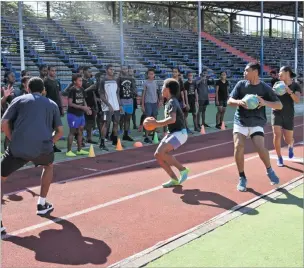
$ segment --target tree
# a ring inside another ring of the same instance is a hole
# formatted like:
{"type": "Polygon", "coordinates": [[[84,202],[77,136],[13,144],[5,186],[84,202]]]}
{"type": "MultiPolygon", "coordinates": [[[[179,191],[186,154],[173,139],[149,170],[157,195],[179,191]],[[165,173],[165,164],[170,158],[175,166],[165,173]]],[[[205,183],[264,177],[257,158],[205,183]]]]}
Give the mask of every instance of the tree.
{"type": "MultiPolygon", "coordinates": [[[[1,15],[4,16],[18,17],[18,1],[8,2],[1,1],[1,15]]],[[[23,4],[23,15],[28,16],[33,16],[35,15],[35,11],[32,8],[32,7],[26,4],[23,4]]]]}

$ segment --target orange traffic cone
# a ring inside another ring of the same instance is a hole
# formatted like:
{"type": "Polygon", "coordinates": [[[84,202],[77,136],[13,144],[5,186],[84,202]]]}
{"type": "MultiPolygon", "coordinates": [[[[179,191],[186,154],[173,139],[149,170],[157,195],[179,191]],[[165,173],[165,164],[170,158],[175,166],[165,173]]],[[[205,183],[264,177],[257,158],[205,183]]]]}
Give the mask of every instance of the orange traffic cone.
{"type": "Polygon", "coordinates": [[[95,154],[93,145],[91,144],[89,151],[89,153],[88,157],[95,157],[95,154]]]}
{"type": "Polygon", "coordinates": [[[122,151],[123,149],[123,147],[122,147],[120,139],[118,138],[116,149],[118,151],[122,151]]]}
{"type": "Polygon", "coordinates": [[[200,131],[202,135],[206,134],[205,129],[203,124],[201,127],[201,131],[200,131]]]}
{"type": "Polygon", "coordinates": [[[226,130],[225,124],[223,120],[222,122],[221,126],[221,130],[226,130]]]}

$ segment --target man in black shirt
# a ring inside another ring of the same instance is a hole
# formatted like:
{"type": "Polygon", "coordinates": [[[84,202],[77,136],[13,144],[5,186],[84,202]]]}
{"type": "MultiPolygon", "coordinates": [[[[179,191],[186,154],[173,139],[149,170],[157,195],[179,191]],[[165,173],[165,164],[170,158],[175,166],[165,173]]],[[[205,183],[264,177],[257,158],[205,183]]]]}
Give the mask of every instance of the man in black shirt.
{"type": "Polygon", "coordinates": [[[271,70],[270,73],[271,79],[272,77],[271,82],[271,86],[273,87],[276,82],[281,81],[278,79],[278,75],[276,70],[271,70]]]}
{"type": "MultiPolygon", "coordinates": [[[[189,113],[192,113],[193,118],[194,130],[199,132],[200,131],[198,126],[197,117],[198,97],[197,89],[195,81],[193,81],[193,74],[190,72],[189,71],[187,75],[188,79],[184,84],[185,92],[187,92],[187,96],[189,107],[189,113]]],[[[185,118],[186,122],[187,120],[188,112],[183,114],[185,115],[185,118]]]]}
{"type": "Polygon", "coordinates": [[[221,72],[220,77],[220,81],[219,79],[216,83],[216,90],[215,103],[218,108],[218,111],[216,117],[216,128],[221,129],[221,127],[224,117],[227,105],[227,102],[229,93],[228,89],[229,87],[229,83],[227,80],[227,76],[226,72],[221,72]]]}
{"type": "Polygon", "coordinates": [[[48,74],[48,66],[44,64],[45,65],[40,65],[39,68],[39,74],[40,74],[39,76],[43,81],[47,78],[48,74]]]}
{"type": "Polygon", "coordinates": [[[274,109],[282,110],[282,105],[278,98],[270,87],[265,83],[260,80],[259,76],[261,68],[259,63],[250,63],[245,67],[244,76],[245,80],[239,81],[231,93],[227,104],[237,108],[235,113],[234,122],[233,134],[235,150],[234,154],[236,163],[239,173],[239,182],[237,186],[237,190],[243,192],[247,190],[247,181],[244,170],[244,151],[246,138],[250,137],[258,153],[266,168],[266,172],[270,180],[272,185],[279,184],[279,179],[272,168],[268,151],[265,147],[264,136],[264,127],[267,122],[266,111],[265,106],[274,109]],[[250,110],[247,108],[246,104],[242,99],[248,94],[253,94],[258,96],[259,101],[259,105],[256,109],[250,110]]]}
{"type": "MultiPolygon", "coordinates": [[[[61,95],[60,97],[61,86],[60,82],[56,79],[56,67],[54,66],[48,66],[48,77],[44,79],[44,84],[46,92],[46,97],[54,101],[57,105],[59,109],[60,113],[63,118],[64,115],[64,110],[62,106],[61,95]]],[[[61,152],[61,150],[54,145],[54,152],[61,152]]],[[[43,70],[46,68],[44,67],[41,69],[43,70]]]]}
{"type": "Polygon", "coordinates": [[[128,74],[128,70],[127,66],[122,66],[121,69],[121,74],[117,81],[120,91],[120,98],[124,115],[122,115],[123,120],[124,130],[123,140],[130,141],[134,141],[129,135],[128,133],[130,128],[130,122],[132,114],[133,114],[134,106],[133,100],[136,95],[136,84],[134,78],[133,78],[128,74]]]}
{"type": "Polygon", "coordinates": [[[297,76],[290,67],[285,66],[280,69],[279,76],[280,80],[284,82],[286,86],[286,92],[283,96],[278,96],[284,107],[280,110],[273,110],[272,115],[272,121],[274,136],[274,146],[276,150],[278,158],[277,165],[280,167],[284,166],[282,157],[281,152],[281,145],[282,133],[286,143],[288,144],[289,154],[289,158],[293,158],[294,154],[293,149],[293,145],[294,141],[293,137],[294,121],[294,103],[299,103],[300,101],[301,88],[298,83],[294,82],[293,79],[297,76]]]}
{"type": "MultiPolygon", "coordinates": [[[[91,144],[98,144],[92,140],[92,131],[96,124],[96,115],[98,110],[97,99],[97,94],[99,98],[97,87],[94,90],[86,91],[86,100],[87,106],[91,108],[92,113],[90,115],[86,114],[85,115],[86,124],[85,128],[87,133],[87,142],[91,144]]],[[[92,74],[89,67],[85,66],[83,69],[82,88],[85,90],[94,84],[94,82],[92,79],[92,74]]]]}
{"type": "Polygon", "coordinates": [[[157,121],[155,118],[151,117],[148,119],[148,124],[153,128],[168,126],[168,133],[162,140],[157,149],[155,153],[155,157],[160,165],[167,173],[170,177],[170,180],[162,185],[165,188],[176,186],[179,185],[185,181],[188,177],[189,169],[185,167],[179,162],[169,153],[177,149],[187,141],[188,136],[183,113],[177,98],[180,93],[179,83],[173,78],[169,78],[164,81],[162,92],[163,97],[167,99],[167,102],[165,106],[165,119],[157,121]],[[180,176],[179,180],[171,167],[172,166],[176,167],[180,172],[180,176]]]}
{"type": "Polygon", "coordinates": [[[37,206],[37,215],[43,215],[54,209],[53,205],[47,202],[46,199],[53,176],[53,163],[54,159],[53,144],[58,141],[63,134],[63,129],[57,104],[43,96],[44,86],[43,81],[38,77],[34,77],[29,80],[29,85],[30,93],[25,95],[20,96],[14,99],[3,116],[1,124],[1,128],[10,141],[10,144],[1,162],[1,177],[2,183],[5,182],[8,176],[19,169],[27,163],[31,161],[37,166],[39,165],[43,166],[43,170],[41,180],[41,188],[37,206]],[[51,135],[55,129],[55,136],[51,135]]]}

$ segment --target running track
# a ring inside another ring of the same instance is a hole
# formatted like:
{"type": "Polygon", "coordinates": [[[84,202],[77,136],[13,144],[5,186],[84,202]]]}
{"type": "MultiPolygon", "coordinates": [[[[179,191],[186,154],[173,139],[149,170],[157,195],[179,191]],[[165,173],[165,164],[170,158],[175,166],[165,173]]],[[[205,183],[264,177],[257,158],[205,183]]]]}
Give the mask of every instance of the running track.
{"type": "MultiPolygon", "coordinates": [[[[2,240],[2,267],[58,267],[74,265],[89,267],[93,265],[105,267],[150,247],[159,242],[190,229],[235,206],[272,189],[262,165],[249,140],[246,147],[246,174],[249,181],[247,193],[236,192],[237,174],[233,158],[233,147],[231,129],[206,135],[190,138],[186,144],[176,152],[177,158],[191,168],[190,180],[182,186],[172,189],[163,189],[159,186],[168,179],[165,174],[159,167],[152,157],[156,146],[151,146],[89,158],[59,163],[55,167],[55,177],[48,198],[55,205],[55,210],[48,219],[35,216],[40,172],[41,168],[31,168],[16,172],[2,188],[5,194],[2,208],[4,223],[10,235],[2,240]]],[[[273,166],[280,178],[282,184],[302,175],[303,163],[285,161],[286,167],[278,169],[272,159],[273,166]]],[[[303,117],[297,117],[295,121],[295,142],[303,142],[303,117]]],[[[265,127],[267,148],[272,149],[272,138],[271,127],[265,127]]],[[[302,144],[295,148],[296,157],[303,158],[302,144]]],[[[286,147],[282,152],[287,155],[286,147]]]]}

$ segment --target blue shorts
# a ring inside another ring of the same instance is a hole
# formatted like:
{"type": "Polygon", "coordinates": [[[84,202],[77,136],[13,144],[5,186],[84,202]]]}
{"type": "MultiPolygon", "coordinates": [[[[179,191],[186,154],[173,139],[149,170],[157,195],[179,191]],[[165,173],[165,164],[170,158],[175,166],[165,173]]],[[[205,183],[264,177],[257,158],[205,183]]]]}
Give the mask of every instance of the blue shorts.
{"type": "Polygon", "coordinates": [[[77,116],[71,113],[67,113],[67,118],[68,124],[70,128],[74,128],[76,129],[80,127],[84,127],[85,125],[85,117],[84,115],[80,116],[77,116]]]}
{"type": "Polygon", "coordinates": [[[134,104],[133,99],[121,99],[121,103],[123,108],[123,110],[125,114],[129,114],[129,115],[133,114],[134,110],[134,104]]]}
{"type": "Polygon", "coordinates": [[[145,103],[145,115],[149,117],[152,116],[152,117],[156,117],[158,114],[158,104],[156,103],[145,103]]]}

